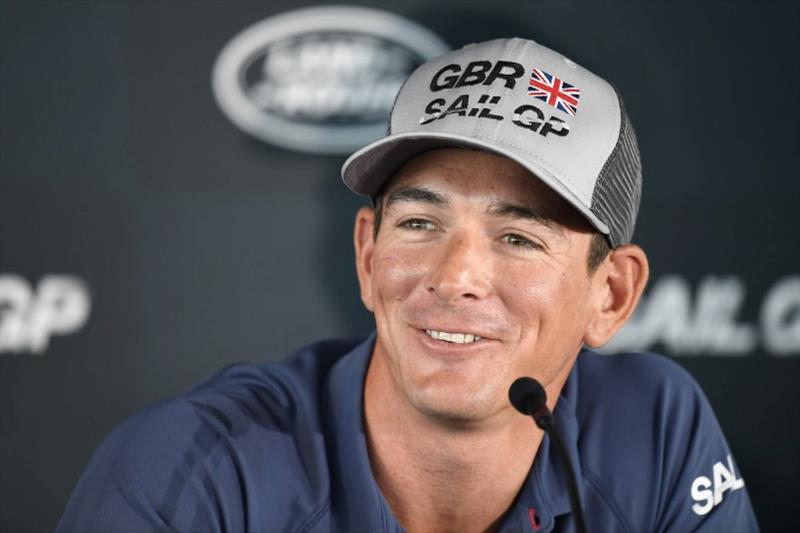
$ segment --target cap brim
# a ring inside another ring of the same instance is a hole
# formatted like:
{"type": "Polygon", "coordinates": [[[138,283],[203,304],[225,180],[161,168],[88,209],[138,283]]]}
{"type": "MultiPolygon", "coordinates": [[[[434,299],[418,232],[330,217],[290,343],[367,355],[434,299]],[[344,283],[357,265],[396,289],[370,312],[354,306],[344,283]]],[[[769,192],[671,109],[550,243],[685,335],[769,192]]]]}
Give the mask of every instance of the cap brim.
{"type": "Polygon", "coordinates": [[[387,136],[364,147],[349,157],[342,167],[342,178],[346,185],[354,192],[371,197],[376,195],[389,177],[408,160],[423,152],[437,148],[454,147],[473,148],[497,154],[509,158],[528,170],[550,187],[574,207],[599,231],[607,235],[609,231],[607,225],[600,221],[584,203],[565,187],[544,167],[497,146],[472,138],[449,133],[425,133],[413,132],[387,136]]]}

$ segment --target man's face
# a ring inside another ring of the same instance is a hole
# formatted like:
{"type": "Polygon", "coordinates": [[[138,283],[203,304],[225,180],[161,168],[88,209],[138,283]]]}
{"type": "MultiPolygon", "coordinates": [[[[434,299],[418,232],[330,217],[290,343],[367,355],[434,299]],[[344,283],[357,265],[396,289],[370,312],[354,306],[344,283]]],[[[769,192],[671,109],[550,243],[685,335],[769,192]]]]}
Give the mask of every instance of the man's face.
{"type": "Polygon", "coordinates": [[[562,199],[522,167],[508,159],[485,152],[462,149],[440,149],[423,153],[402,166],[383,193],[383,219],[374,243],[369,226],[369,243],[364,236],[357,257],[363,302],[374,314],[378,332],[373,364],[383,369],[397,398],[424,414],[454,421],[480,421],[508,408],[507,390],[518,376],[534,376],[550,390],[559,390],[579,350],[597,298],[587,267],[587,255],[592,232],[587,223],[562,199]]]}

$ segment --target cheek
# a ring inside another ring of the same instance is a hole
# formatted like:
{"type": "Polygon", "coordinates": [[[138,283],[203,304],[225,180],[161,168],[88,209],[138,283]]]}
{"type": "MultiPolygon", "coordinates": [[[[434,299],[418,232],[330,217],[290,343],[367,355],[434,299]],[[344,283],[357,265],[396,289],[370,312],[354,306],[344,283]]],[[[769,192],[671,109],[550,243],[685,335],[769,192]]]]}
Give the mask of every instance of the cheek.
{"type": "Polygon", "coordinates": [[[497,277],[502,284],[502,294],[506,294],[505,303],[512,315],[520,318],[523,336],[533,334],[537,336],[562,335],[566,332],[579,329],[584,320],[587,292],[587,284],[578,273],[570,273],[544,268],[533,268],[529,266],[497,277]]]}
{"type": "Polygon", "coordinates": [[[515,349],[517,360],[514,370],[517,375],[533,375],[546,386],[555,381],[580,348],[586,322],[585,307],[585,292],[574,278],[545,269],[533,269],[524,274],[518,272],[504,276],[505,280],[517,279],[517,283],[504,282],[505,306],[517,321],[519,339],[515,349]]]}
{"type": "Polygon", "coordinates": [[[395,250],[391,253],[382,253],[376,254],[373,264],[373,294],[379,307],[381,301],[402,300],[413,291],[425,274],[425,266],[417,254],[405,253],[401,250],[395,250]]]}

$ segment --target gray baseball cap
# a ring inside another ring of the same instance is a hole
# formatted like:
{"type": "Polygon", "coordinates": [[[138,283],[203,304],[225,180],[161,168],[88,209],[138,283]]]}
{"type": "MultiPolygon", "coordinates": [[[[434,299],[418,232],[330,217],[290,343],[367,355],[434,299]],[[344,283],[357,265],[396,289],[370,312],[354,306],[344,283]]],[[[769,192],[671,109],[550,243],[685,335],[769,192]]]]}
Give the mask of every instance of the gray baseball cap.
{"type": "Polygon", "coordinates": [[[510,158],[529,170],[576,208],[599,231],[606,234],[612,247],[631,241],[641,196],[641,163],[635,134],[626,114],[621,97],[612,85],[558,53],[530,40],[512,38],[469,45],[441,56],[418,67],[400,89],[391,112],[388,135],[355,152],[342,166],[342,177],[348,187],[359,194],[375,196],[390,176],[405,162],[419,153],[436,148],[458,146],[484,150],[510,158]]]}

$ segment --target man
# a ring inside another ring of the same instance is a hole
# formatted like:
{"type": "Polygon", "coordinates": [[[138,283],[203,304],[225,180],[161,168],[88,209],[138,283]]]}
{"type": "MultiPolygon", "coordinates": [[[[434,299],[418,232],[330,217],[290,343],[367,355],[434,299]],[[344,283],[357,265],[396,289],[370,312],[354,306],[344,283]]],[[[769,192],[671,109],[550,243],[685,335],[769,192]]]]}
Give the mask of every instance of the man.
{"type": "Polygon", "coordinates": [[[639,202],[641,175],[636,139],[617,92],[609,84],[556,53],[528,40],[510,39],[471,45],[417,68],[401,90],[392,111],[389,135],[354,154],[343,166],[344,181],[354,191],[374,197],[374,208],[361,208],[356,217],[354,237],[362,302],[374,313],[377,332],[364,342],[330,341],[309,346],[280,364],[233,366],[185,394],[126,420],[101,446],[76,489],[58,528],[63,531],[175,529],[181,531],[571,531],[577,527],[567,489],[569,479],[549,437],[509,404],[508,388],[519,376],[533,376],[543,384],[575,471],[589,531],[754,531],[757,527],[743,482],[708,403],[693,380],[675,364],[651,354],[600,355],[586,348],[606,343],[632,313],[646,283],[649,267],[643,250],[630,243],[639,202]]]}

